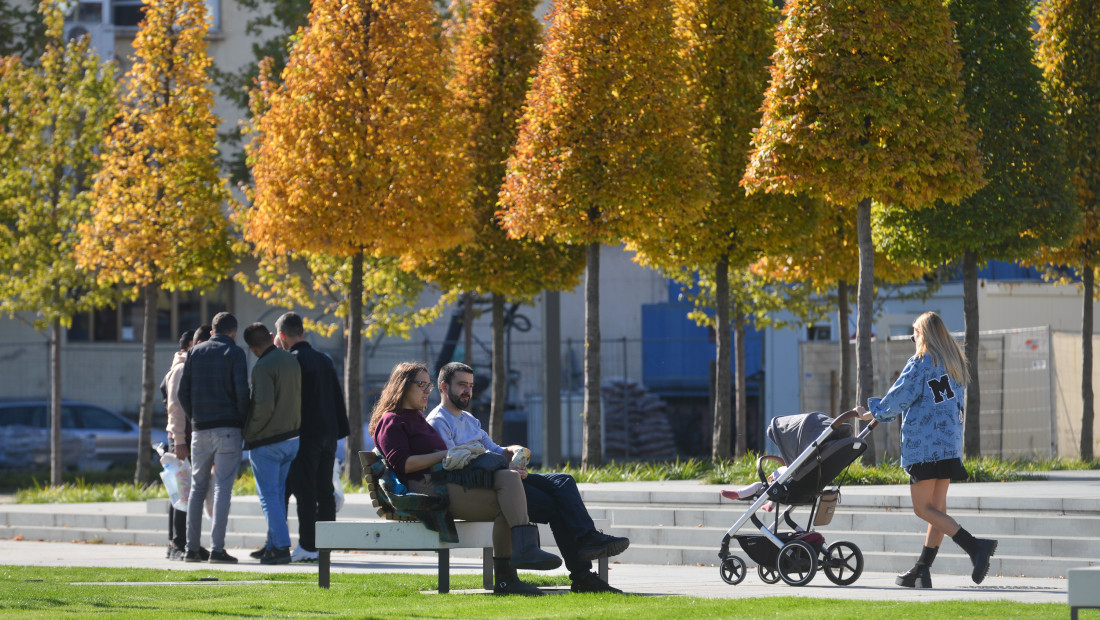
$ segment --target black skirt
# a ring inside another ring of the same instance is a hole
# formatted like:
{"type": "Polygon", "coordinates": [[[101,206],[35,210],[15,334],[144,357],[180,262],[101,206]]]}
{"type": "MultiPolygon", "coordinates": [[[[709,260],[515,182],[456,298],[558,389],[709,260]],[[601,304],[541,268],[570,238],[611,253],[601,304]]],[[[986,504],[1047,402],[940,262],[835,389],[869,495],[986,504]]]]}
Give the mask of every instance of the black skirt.
{"type": "Polygon", "coordinates": [[[957,457],[931,462],[918,463],[905,467],[905,471],[910,475],[910,484],[915,484],[920,481],[932,479],[949,479],[956,482],[965,481],[970,477],[961,459],[957,457]]]}

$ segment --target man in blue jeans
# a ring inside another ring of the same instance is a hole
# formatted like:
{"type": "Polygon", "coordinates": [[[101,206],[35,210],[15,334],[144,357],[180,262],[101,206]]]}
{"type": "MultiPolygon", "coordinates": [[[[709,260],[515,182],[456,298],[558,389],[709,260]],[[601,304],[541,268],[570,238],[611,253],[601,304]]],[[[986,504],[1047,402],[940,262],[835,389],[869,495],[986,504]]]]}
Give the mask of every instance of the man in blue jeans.
{"type": "Polygon", "coordinates": [[[249,406],[246,354],[234,342],[238,327],[236,318],[228,312],[220,312],[212,320],[213,336],[207,341],[192,347],[185,363],[178,391],[180,404],[192,425],[191,447],[192,483],[188,506],[185,562],[237,563],[237,559],[226,553],[224,546],[232,489],[240,463],[242,448],[242,429],[249,406]],[[214,504],[209,559],[204,558],[200,544],[203,506],[213,473],[214,479],[214,504]]]}
{"type": "Polygon", "coordinates": [[[263,323],[253,323],[245,330],[244,339],[250,350],[258,359],[253,368],[251,406],[244,430],[245,447],[250,450],[250,460],[255,478],[261,507],[268,525],[266,552],[260,558],[260,564],[286,564],[291,561],[290,538],[287,522],[285,496],[287,475],[298,451],[301,416],[301,373],[298,361],[292,354],[275,347],[273,336],[263,323]]]}
{"type": "MultiPolygon", "coordinates": [[[[621,554],[629,545],[629,539],[607,535],[597,531],[580,495],[573,477],[566,473],[530,474],[522,471],[530,521],[549,524],[564,562],[570,573],[571,590],[575,592],[606,592],[621,593],[592,572],[592,560],[621,554]]],[[[442,402],[426,417],[429,424],[440,434],[448,448],[477,441],[488,450],[512,458],[512,451],[496,444],[481,427],[479,421],[464,409],[472,398],[474,370],[466,364],[451,362],[440,369],[438,381],[442,402]]]]}

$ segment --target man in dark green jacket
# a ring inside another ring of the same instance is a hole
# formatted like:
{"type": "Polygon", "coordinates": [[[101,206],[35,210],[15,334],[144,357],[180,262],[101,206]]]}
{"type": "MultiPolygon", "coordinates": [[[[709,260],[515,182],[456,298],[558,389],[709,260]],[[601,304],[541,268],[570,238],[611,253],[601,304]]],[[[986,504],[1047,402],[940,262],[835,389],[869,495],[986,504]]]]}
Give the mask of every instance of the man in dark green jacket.
{"type": "Polygon", "coordinates": [[[258,358],[252,372],[251,406],[243,431],[245,448],[250,450],[250,461],[256,482],[260,503],[268,525],[267,551],[260,559],[261,564],[285,564],[291,562],[290,541],[284,496],[288,471],[298,451],[301,413],[301,373],[297,359],[291,354],[274,347],[273,334],[261,323],[254,323],[245,330],[244,337],[249,349],[258,358]]]}

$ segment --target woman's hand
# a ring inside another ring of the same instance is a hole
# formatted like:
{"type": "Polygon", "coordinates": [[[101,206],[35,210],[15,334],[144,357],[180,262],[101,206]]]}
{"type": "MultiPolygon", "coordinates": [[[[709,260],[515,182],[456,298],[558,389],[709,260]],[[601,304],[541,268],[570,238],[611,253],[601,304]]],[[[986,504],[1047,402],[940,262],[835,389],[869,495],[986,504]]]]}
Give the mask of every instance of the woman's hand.
{"type": "Polygon", "coordinates": [[[862,406],[857,406],[854,410],[859,416],[861,420],[867,421],[871,421],[873,418],[873,416],[869,410],[862,406]]]}
{"type": "Polygon", "coordinates": [[[427,469],[445,459],[448,452],[447,449],[426,454],[409,456],[406,461],[405,468],[406,473],[411,473],[427,469]]]}

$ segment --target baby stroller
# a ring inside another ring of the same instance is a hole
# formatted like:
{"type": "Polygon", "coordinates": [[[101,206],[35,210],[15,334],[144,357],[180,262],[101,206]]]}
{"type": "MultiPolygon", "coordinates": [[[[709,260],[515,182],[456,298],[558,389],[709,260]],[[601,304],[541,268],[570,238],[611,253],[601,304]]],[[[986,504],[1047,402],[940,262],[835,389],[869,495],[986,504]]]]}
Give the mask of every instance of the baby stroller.
{"type": "Polygon", "coordinates": [[[721,578],[728,584],[736,585],[746,577],[746,562],[730,552],[730,541],[735,538],[744,551],[757,565],[759,577],[766,583],[772,584],[782,580],[792,586],[804,586],[813,579],[820,567],[836,585],[851,585],[861,576],[864,563],[862,553],[856,545],[847,541],[839,541],[827,546],[824,537],[812,528],[830,523],[839,497],[839,486],[831,486],[835,478],[867,449],[865,437],[878,423],[873,421],[856,436],[848,421],[857,416],[853,410],[833,419],[820,412],[774,418],[766,431],[768,438],[775,442],[783,456],[762,456],[756,461],[760,482],[739,491],[723,491],[722,496],[753,501],[752,505],[724,535],[719,553],[721,578]],[[791,515],[797,506],[810,506],[805,527],[799,525],[791,515]],[[757,510],[772,511],[774,517],[770,526],[758,517],[757,510]],[[765,472],[765,464],[771,461],[780,464],[769,477],[765,472]],[[750,521],[758,533],[737,534],[750,521]],[[781,531],[782,524],[790,531],[781,531]]]}

